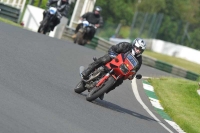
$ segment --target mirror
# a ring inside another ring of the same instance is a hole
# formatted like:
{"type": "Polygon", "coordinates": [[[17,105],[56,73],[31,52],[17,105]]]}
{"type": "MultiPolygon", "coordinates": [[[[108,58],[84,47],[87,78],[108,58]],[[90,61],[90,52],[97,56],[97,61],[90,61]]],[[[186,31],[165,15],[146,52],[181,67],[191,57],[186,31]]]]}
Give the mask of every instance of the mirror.
{"type": "Polygon", "coordinates": [[[137,79],[141,79],[142,77],[142,75],[141,74],[137,74],[136,77],[137,79]]]}

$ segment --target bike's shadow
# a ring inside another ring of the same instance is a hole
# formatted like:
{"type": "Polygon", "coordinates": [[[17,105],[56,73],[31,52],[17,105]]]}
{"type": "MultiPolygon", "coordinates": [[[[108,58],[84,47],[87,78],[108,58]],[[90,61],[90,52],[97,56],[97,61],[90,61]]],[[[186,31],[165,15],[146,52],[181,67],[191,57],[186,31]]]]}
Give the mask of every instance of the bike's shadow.
{"type": "MultiPolygon", "coordinates": [[[[122,113],[128,114],[135,117],[149,121],[153,121],[157,122],[156,120],[146,116],[142,115],[138,113],[122,107],[113,103],[103,100],[97,99],[92,102],[92,103],[97,105],[111,110],[114,111],[122,113]]],[[[86,96],[86,94],[82,94],[80,95],[86,96]]]]}

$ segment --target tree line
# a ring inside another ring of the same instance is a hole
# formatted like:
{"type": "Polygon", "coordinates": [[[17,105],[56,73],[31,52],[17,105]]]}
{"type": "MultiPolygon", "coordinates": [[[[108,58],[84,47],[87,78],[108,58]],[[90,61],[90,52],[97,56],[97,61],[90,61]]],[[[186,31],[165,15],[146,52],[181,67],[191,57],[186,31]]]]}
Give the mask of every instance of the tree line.
{"type": "MultiPolygon", "coordinates": [[[[153,38],[175,43],[193,48],[200,50],[200,35],[199,37],[200,31],[200,0],[96,0],[95,5],[101,6],[102,10],[101,14],[104,19],[104,25],[97,33],[97,35],[107,39],[114,35],[120,37],[133,39],[137,37],[149,38],[153,38]]],[[[46,2],[49,0],[42,0],[40,8],[46,8],[46,2]]],[[[72,15],[75,4],[76,3],[72,3],[69,14],[72,15]]],[[[35,0],[35,5],[38,5],[39,0],[35,0]]]]}
{"type": "MultiPolygon", "coordinates": [[[[101,35],[105,37],[109,34],[108,30],[107,35],[104,31],[103,33],[104,29],[110,29],[107,27],[112,27],[111,25],[116,28],[118,24],[123,24],[118,35],[124,38],[133,38],[139,36],[146,38],[154,38],[187,46],[200,50],[200,35],[199,37],[200,30],[199,25],[200,27],[200,0],[114,0],[110,1],[104,0],[96,0],[96,5],[102,6],[102,15],[105,21],[105,25],[101,31],[101,35]]],[[[110,34],[114,34],[112,31],[110,34]]]]}

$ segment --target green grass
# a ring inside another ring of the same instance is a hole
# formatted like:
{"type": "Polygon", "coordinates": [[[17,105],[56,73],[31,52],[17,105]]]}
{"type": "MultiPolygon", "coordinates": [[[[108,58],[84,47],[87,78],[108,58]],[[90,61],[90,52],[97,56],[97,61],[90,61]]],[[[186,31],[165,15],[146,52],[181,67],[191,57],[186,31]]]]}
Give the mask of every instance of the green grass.
{"type": "Polygon", "coordinates": [[[200,64],[195,63],[179,58],[173,57],[166,55],[150,51],[146,50],[144,53],[144,55],[146,55],[157,59],[158,60],[169,63],[170,64],[175,65],[190,71],[200,74],[200,64]]]}
{"type": "Polygon", "coordinates": [[[11,25],[21,27],[21,25],[12,21],[5,19],[0,17],[0,21],[11,25]]]}
{"type": "Polygon", "coordinates": [[[149,81],[154,88],[156,94],[165,110],[164,110],[185,132],[190,133],[200,133],[200,120],[199,122],[200,114],[200,97],[197,92],[198,87],[198,83],[193,81],[188,80],[169,77],[167,78],[163,77],[159,79],[149,79],[149,81]]]}

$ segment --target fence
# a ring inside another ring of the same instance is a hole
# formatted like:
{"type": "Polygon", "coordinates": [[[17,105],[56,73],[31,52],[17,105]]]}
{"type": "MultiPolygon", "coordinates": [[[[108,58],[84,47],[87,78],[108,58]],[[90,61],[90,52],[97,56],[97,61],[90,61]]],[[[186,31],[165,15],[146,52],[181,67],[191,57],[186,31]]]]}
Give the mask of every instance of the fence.
{"type": "MultiPolygon", "coordinates": [[[[160,70],[173,74],[187,79],[194,80],[196,81],[197,80],[200,78],[200,75],[197,74],[193,72],[191,72],[177,66],[166,63],[158,60],[154,58],[143,55],[143,64],[149,66],[153,67],[160,70]]],[[[91,49],[97,50],[104,51],[106,52],[110,46],[115,45],[111,43],[110,42],[96,36],[92,39],[91,43],[86,45],[86,47],[93,48],[91,49]]],[[[67,40],[71,40],[72,42],[72,38],[71,37],[73,33],[74,35],[74,30],[67,27],[66,28],[63,34],[61,39],[67,40]]]]}
{"type": "Polygon", "coordinates": [[[0,3],[0,17],[10,20],[14,22],[18,22],[20,14],[20,9],[18,9],[14,7],[7,5],[6,5],[2,3],[0,3]]]}
{"type": "Polygon", "coordinates": [[[0,0],[0,17],[10,20],[17,23],[18,22],[19,22],[21,16],[20,15],[22,14],[23,10],[25,7],[26,0],[0,0]]]}
{"type": "Polygon", "coordinates": [[[0,0],[0,3],[5,3],[3,4],[8,5],[17,9],[20,9],[20,12],[22,12],[24,8],[26,1],[27,0],[0,0]]]}

